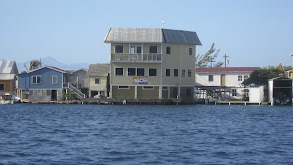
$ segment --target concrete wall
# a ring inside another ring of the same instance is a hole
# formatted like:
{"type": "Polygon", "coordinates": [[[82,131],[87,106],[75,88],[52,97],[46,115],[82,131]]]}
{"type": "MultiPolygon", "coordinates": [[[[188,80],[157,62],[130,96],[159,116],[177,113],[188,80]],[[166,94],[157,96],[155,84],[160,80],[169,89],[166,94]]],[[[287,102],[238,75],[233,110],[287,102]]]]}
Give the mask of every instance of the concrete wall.
{"type": "MultiPolygon", "coordinates": [[[[42,89],[31,89],[33,90],[29,90],[29,95],[28,99],[31,101],[43,101],[47,102],[51,101],[52,90],[42,89]]],[[[63,95],[63,91],[64,90],[60,89],[58,90],[57,91],[57,100],[55,101],[60,101],[64,100],[63,95]]]]}
{"type": "Polygon", "coordinates": [[[264,101],[264,87],[262,86],[258,86],[260,87],[250,87],[249,90],[249,102],[254,103],[260,103],[264,101]]]}

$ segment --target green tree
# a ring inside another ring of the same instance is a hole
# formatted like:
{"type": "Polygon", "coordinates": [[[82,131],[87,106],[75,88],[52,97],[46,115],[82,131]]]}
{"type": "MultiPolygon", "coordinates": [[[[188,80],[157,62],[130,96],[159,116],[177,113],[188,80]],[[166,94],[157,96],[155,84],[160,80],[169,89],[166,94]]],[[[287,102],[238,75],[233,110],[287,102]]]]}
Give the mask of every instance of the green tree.
{"type": "Polygon", "coordinates": [[[260,69],[253,71],[250,75],[250,76],[247,80],[243,81],[243,83],[242,84],[246,86],[253,84],[258,85],[268,85],[268,80],[273,78],[283,76],[284,74],[283,70],[282,72],[278,67],[271,66],[267,66],[269,67],[258,68],[260,69]]]}
{"type": "Polygon", "coordinates": [[[75,93],[73,91],[69,90],[68,89],[67,93],[64,94],[64,99],[72,100],[76,98],[77,97],[75,93]]]}
{"type": "MultiPolygon", "coordinates": [[[[196,67],[208,67],[210,62],[213,61],[213,63],[216,57],[217,57],[220,50],[221,49],[216,50],[215,45],[214,43],[213,43],[209,50],[203,55],[199,54],[196,57],[196,67]]],[[[224,63],[222,62],[218,62],[213,66],[216,67],[221,67],[224,63]]]]}

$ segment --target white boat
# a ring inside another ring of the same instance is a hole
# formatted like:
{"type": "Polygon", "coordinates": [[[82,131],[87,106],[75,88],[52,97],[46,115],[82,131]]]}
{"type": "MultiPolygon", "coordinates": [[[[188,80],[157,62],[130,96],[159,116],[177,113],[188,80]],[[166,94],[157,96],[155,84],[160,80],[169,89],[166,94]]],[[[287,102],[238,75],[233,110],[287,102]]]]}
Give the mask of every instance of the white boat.
{"type": "Polygon", "coordinates": [[[6,94],[0,95],[0,104],[13,104],[14,103],[12,97],[12,95],[8,93],[4,93],[6,94]]]}

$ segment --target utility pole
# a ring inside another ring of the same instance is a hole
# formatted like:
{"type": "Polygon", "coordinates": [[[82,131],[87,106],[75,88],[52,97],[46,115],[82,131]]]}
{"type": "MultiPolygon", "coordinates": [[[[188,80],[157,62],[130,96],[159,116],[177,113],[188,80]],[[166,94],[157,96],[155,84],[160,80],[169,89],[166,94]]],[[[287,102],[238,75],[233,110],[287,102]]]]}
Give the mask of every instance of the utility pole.
{"type": "MultiPolygon", "coordinates": [[[[225,67],[226,69],[227,62],[227,58],[230,57],[225,54],[225,56],[223,56],[225,59],[225,67]]],[[[229,64],[229,61],[228,62],[229,64]]]]}

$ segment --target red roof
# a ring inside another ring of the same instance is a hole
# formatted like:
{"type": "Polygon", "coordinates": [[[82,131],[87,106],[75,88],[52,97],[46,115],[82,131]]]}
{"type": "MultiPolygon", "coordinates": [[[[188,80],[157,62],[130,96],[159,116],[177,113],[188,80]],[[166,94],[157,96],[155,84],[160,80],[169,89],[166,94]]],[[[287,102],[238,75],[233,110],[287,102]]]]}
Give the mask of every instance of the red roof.
{"type": "Polygon", "coordinates": [[[252,72],[260,68],[258,67],[215,67],[213,68],[196,68],[196,72],[252,72]]]}

